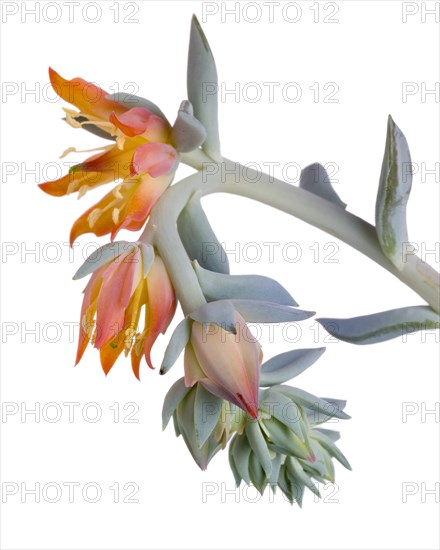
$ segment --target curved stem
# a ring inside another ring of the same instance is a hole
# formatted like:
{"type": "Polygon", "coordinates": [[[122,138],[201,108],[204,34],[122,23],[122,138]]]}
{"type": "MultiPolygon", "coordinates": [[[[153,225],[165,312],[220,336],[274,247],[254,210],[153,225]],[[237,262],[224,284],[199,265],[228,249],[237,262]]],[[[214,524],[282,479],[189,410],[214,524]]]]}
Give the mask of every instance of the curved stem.
{"type": "Polygon", "coordinates": [[[417,293],[438,313],[440,309],[439,298],[439,285],[437,272],[415,255],[408,256],[403,270],[399,271],[383,253],[373,226],[335,204],[303,189],[291,185],[263,173],[225,159],[223,163],[217,164],[206,161],[201,154],[198,158],[192,160],[192,166],[204,165],[205,170],[187,178],[172,186],[161,198],[154,209],[144,234],[149,234],[154,227],[155,242],[166,265],[185,314],[206,302],[189,259],[179,237],[177,229],[177,218],[192,194],[198,190],[204,195],[219,192],[231,193],[253,199],[292,215],[338,238],[361,252],[389,271],[417,293]]]}

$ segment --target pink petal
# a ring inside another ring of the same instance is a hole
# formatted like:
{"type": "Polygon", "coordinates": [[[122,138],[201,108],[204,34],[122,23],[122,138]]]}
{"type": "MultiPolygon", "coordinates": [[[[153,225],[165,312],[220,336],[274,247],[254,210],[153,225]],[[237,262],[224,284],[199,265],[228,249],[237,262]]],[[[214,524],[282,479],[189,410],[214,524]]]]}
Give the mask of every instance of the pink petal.
{"type": "Polygon", "coordinates": [[[176,150],[170,145],[162,143],[148,143],[138,146],[133,154],[131,175],[146,173],[155,178],[171,171],[176,164],[177,154],[176,150]]]}
{"type": "Polygon", "coordinates": [[[154,115],[148,110],[141,107],[135,107],[118,116],[113,112],[110,117],[110,121],[126,135],[132,137],[142,134],[147,128],[149,119],[154,115]]]}
{"type": "Polygon", "coordinates": [[[142,276],[142,269],[141,254],[138,248],[135,252],[128,252],[120,256],[108,266],[103,275],[103,283],[98,297],[96,326],[97,328],[97,334],[95,342],[95,347],[99,349],[117,336],[124,327],[124,323],[125,311],[132,295],[140,281],[142,276]]]}

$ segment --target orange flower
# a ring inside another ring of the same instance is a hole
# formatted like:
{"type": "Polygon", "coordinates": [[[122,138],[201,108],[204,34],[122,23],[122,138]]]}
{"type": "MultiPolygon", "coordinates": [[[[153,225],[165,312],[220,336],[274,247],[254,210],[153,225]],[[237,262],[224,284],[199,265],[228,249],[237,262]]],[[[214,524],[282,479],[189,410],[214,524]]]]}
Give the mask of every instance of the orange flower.
{"type": "Polygon", "coordinates": [[[78,197],[83,196],[88,190],[118,180],[118,185],[100,201],[90,208],[75,222],[71,232],[71,244],[80,235],[90,232],[98,236],[110,233],[112,240],[122,227],[134,231],[141,228],[155,203],[172,181],[178,160],[178,154],[172,142],[172,129],[168,121],[143,107],[128,108],[109,98],[109,94],[97,86],[79,78],[66,80],[53,70],[49,69],[50,80],[55,90],[61,98],[75,106],[78,110],[65,109],[67,122],[74,127],[85,127],[90,126],[106,133],[111,139],[116,138],[116,144],[100,148],[102,152],[73,167],[68,174],[57,180],[44,183],[39,185],[42,190],[54,196],[64,196],[78,191],[78,197]]]}
{"type": "MultiPolygon", "coordinates": [[[[100,359],[103,370],[107,374],[123,350],[127,356],[131,351],[131,361],[134,374],[139,378],[140,362],[144,354],[148,365],[153,369],[150,356],[152,347],[159,334],[165,332],[173,318],[176,307],[175,293],[162,259],[156,255],[150,245],[125,243],[129,251],[121,251],[125,247],[120,247],[114,258],[108,259],[109,246],[99,249],[103,252],[106,247],[106,254],[102,253],[102,259],[96,263],[94,272],[84,291],[84,297],[81,311],[80,332],[76,361],[77,365],[81,359],[87,345],[91,341],[100,352],[100,359]],[[145,326],[141,333],[138,329],[142,308],[145,308],[145,326]]],[[[80,278],[91,271],[87,270],[82,274],[82,267],[74,278],[80,278]]],[[[115,243],[111,246],[124,243],[115,243]]]]}

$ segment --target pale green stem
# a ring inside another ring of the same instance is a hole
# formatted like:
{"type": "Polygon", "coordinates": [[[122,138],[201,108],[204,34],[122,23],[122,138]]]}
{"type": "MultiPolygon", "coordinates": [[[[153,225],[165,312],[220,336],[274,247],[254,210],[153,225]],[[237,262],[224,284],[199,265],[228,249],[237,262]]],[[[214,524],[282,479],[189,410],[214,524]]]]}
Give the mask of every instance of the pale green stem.
{"type": "Polygon", "coordinates": [[[335,204],[303,189],[284,182],[248,167],[226,160],[220,164],[214,163],[199,151],[193,156],[187,155],[183,160],[197,169],[205,168],[205,170],[183,180],[170,188],[163,196],[155,207],[143,236],[148,235],[154,230],[154,242],[164,260],[185,314],[206,302],[197,278],[178,235],[177,226],[178,216],[194,192],[199,191],[204,195],[219,192],[231,193],[256,200],[290,214],[338,238],[361,252],[389,271],[417,293],[438,313],[440,309],[438,273],[415,255],[409,255],[402,271],[397,270],[383,253],[373,226],[335,204]]]}

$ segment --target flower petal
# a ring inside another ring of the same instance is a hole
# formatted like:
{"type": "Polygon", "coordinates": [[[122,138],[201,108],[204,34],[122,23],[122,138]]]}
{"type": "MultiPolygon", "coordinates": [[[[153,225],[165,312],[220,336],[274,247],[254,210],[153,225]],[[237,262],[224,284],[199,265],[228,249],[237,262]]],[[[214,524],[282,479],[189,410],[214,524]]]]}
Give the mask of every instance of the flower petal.
{"type": "Polygon", "coordinates": [[[97,334],[95,342],[95,347],[99,349],[117,336],[124,329],[125,311],[131,298],[142,277],[142,264],[140,252],[138,248],[135,252],[129,252],[118,257],[118,259],[108,266],[103,274],[103,283],[98,297],[97,308],[97,319],[96,324],[97,330],[97,334]]]}
{"type": "Polygon", "coordinates": [[[49,77],[52,85],[55,91],[61,98],[77,107],[81,113],[94,115],[99,118],[107,120],[112,112],[114,112],[119,115],[123,114],[127,109],[121,104],[107,98],[108,93],[101,88],[92,83],[86,81],[81,78],[75,78],[71,80],[66,80],[50,67],[49,69],[49,77]]]}
{"type": "Polygon", "coordinates": [[[146,143],[136,148],[132,161],[131,174],[144,174],[146,173],[155,178],[172,171],[176,163],[177,157],[177,151],[170,145],[162,143],[146,143]]]}

